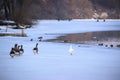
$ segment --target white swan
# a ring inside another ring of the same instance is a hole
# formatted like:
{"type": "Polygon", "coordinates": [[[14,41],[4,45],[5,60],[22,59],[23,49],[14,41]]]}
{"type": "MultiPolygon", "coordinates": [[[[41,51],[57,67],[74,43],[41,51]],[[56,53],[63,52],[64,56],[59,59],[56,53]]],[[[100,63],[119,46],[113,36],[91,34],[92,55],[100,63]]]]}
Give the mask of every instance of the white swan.
{"type": "Polygon", "coordinates": [[[74,48],[73,50],[72,45],[70,45],[69,51],[70,55],[73,55],[74,52],[74,48]]]}

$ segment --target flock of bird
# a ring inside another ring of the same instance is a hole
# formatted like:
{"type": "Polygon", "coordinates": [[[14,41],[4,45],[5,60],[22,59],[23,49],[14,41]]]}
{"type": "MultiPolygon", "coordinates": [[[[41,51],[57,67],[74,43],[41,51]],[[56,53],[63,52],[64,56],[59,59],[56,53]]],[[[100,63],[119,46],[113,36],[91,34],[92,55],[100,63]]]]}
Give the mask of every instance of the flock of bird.
{"type": "MultiPolygon", "coordinates": [[[[11,48],[10,55],[13,59],[14,56],[19,56],[23,54],[24,52],[23,45],[21,45],[15,44],[14,47],[11,48]]],[[[36,45],[33,49],[34,54],[38,54],[38,43],[36,43],[36,45]]]]}
{"type": "MultiPolygon", "coordinates": [[[[21,45],[15,44],[14,47],[11,48],[10,55],[12,58],[16,55],[17,56],[19,56],[23,54],[24,52],[23,45],[21,45]]],[[[38,54],[38,43],[35,44],[37,45],[33,48],[33,52],[34,54],[38,54]]],[[[69,51],[70,55],[73,55],[74,54],[74,50],[72,46],[73,45],[70,45],[68,53],[69,51]]],[[[103,46],[103,43],[97,45],[102,46],[103,46]]],[[[110,45],[110,47],[113,47],[113,45],[110,45]]],[[[120,45],[117,45],[117,47],[120,47],[120,45]]],[[[107,47],[109,45],[104,45],[107,47]]],[[[40,36],[40,40],[41,42],[41,38],[40,36]]]]}
{"type": "MultiPolygon", "coordinates": [[[[24,52],[23,45],[21,45],[15,44],[14,47],[11,48],[10,55],[13,59],[14,56],[19,56],[23,54],[24,52]]],[[[38,43],[36,43],[36,45],[33,49],[34,54],[38,54],[38,43]]],[[[70,45],[69,51],[70,55],[73,55],[74,51],[74,48],[73,50],[72,45],[70,45]]]]}

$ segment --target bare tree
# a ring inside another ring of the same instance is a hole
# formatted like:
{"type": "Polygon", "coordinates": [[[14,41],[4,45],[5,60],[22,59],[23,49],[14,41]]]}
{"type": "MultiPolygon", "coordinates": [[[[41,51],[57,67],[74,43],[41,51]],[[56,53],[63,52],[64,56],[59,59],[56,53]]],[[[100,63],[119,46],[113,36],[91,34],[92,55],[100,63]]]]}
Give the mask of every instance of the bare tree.
{"type": "Polygon", "coordinates": [[[15,22],[17,22],[19,24],[32,24],[31,20],[32,22],[32,18],[30,14],[29,15],[30,11],[30,8],[29,8],[32,0],[17,0],[16,4],[15,7],[16,5],[14,13],[14,18],[15,22]]]}

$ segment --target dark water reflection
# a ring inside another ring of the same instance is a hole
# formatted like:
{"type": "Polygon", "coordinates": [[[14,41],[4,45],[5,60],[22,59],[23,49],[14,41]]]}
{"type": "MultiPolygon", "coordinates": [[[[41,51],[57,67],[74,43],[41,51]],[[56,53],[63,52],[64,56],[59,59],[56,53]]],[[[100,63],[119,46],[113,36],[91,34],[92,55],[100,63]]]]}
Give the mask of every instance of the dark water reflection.
{"type": "Polygon", "coordinates": [[[60,38],[61,39],[65,39],[71,42],[75,42],[86,41],[119,41],[120,37],[120,31],[102,31],[100,32],[89,32],[85,33],[71,34],[67,34],[69,35],[59,37],[58,40],[60,38]]]}
{"type": "Polygon", "coordinates": [[[49,41],[64,42],[65,42],[68,43],[66,42],[71,43],[97,43],[98,44],[103,42],[104,43],[109,44],[107,43],[112,44],[116,44],[116,45],[120,43],[120,31],[100,31],[98,32],[94,32],[80,33],[70,34],[63,36],[61,36],[56,39],[46,40],[49,41]]]}

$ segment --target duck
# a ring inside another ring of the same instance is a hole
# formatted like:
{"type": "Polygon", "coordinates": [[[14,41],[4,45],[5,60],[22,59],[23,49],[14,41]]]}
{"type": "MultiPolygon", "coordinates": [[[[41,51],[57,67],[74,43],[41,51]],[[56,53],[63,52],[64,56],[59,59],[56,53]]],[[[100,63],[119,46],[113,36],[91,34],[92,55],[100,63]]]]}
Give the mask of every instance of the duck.
{"type": "Polygon", "coordinates": [[[70,45],[69,51],[70,55],[73,55],[74,52],[74,48],[73,50],[72,45],[70,45]]]}
{"type": "Polygon", "coordinates": [[[34,54],[35,53],[38,53],[38,43],[36,43],[36,45],[33,49],[34,54]]]}
{"type": "Polygon", "coordinates": [[[119,48],[120,48],[120,44],[119,44],[117,45],[115,46],[119,48]]]}
{"type": "Polygon", "coordinates": [[[10,55],[12,58],[16,55],[15,54],[14,48],[11,48],[10,55]]]}
{"type": "Polygon", "coordinates": [[[19,46],[21,47],[19,50],[20,54],[23,54],[24,52],[23,45],[19,46]]]}
{"type": "Polygon", "coordinates": [[[42,37],[43,38],[41,35],[39,38],[38,36],[39,41],[42,41],[42,37]]]}
{"type": "Polygon", "coordinates": [[[30,39],[30,41],[33,41],[33,39],[30,39]]]}
{"type": "Polygon", "coordinates": [[[110,46],[111,47],[113,47],[112,43],[110,46]]]}

